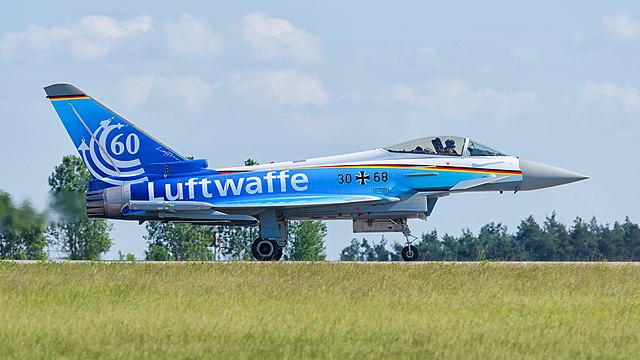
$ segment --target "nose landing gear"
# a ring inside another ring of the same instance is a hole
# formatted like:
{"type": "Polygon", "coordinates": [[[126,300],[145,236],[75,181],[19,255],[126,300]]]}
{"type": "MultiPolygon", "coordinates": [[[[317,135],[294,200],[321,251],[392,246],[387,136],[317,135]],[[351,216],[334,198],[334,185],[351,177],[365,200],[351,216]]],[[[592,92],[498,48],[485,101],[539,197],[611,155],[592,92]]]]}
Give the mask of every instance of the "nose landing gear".
{"type": "Polygon", "coordinates": [[[403,248],[401,254],[404,261],[414,261],[418,260],[419,253],[417,248],[413,245],[408,245],[404,247],[403,248]]]}
{"type": "Polygon", "coordinates": [[[411,244],[418,238],[412,235],[407,223],[407,219],[402,219],[399,223],[392,220],[396,224],[401,227],[402,232],[406,239],[406,246],[402,248],[401,254],[404,261],[414,261],[418,260],[419,256],[419,252],[417,247],[411,244]]]}

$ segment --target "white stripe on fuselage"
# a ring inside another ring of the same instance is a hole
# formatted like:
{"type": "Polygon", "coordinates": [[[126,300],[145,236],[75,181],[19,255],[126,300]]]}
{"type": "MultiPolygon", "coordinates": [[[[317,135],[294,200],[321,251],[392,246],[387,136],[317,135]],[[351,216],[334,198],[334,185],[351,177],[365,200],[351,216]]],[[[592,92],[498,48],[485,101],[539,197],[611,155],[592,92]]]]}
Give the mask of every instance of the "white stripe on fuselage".
{"type": "Polygon", "coordinates": [[[288,161],[251,166],[224,168],[215,169],[220,172],[246,172],[292,170],[292,169],[301,170],[319,167],[348,166],[382,166],[386,165],[393,166],[401,165],[418,166],[445,166],[475,168],[482,168],[490,164],[494,170],[520,170],[518,158],[513,156],[455,156],[402,153],[393,153],[381,148],[361,152],[316,158],[298,161],[288,161]]]}

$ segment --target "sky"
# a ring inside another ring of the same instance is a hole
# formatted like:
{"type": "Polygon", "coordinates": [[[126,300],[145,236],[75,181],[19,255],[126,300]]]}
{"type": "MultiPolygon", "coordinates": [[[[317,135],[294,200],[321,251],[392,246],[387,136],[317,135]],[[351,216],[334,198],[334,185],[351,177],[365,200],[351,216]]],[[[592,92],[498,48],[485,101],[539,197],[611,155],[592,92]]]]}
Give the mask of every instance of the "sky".
{"type": "MultiPolygon", "coordinates": [[[[594,216],[603,224],[629,219],[640,223],[638,180],[640,176],[636,143],[640,134],[640,2],[540,1],[524,4],[508,1],[460,2],[396,1],[392,3],[328,1],[319,2],[281,1],[208,2],[102,1],[63,6],[51,1],[12,2],[0,15],[0,151],[3,155],[0,186],[18,202],[28,200],[44,211],[48,203],[47,178],[65,155],[77,152],[41,88],[54,83],[70,82],[182,154],[207,159],[212,168],[242,165],[248,157],[262,162],[293,160],[367,150],[430,135],[445,134],[465,136],[512,155],[554,165],[591,176],[589,180],[553,188],[528,192],[459,194],[441,199],[428,221],[410,220],[414,235],[433,230],[458,236],[464,227],[476,232],[488,222],[504,223],[514,233],[521,220],[532,214],[540,224],[554,211],[560,221],[570,225],[577,216],[587,220],[594,216]]],[[[114,220],[114,246],[103,258],[117,258],[119,251],[145,257],[144,225],[114,220]]],[[[334,260],[353,237],[350,221],[328,221],[327,256],[334,260]]],[[[399,233],[384,234],[389,242],[404,240],[399,233]]],[[[368,240],[380,241],[381,234],[367,234],[368,240]]]]}

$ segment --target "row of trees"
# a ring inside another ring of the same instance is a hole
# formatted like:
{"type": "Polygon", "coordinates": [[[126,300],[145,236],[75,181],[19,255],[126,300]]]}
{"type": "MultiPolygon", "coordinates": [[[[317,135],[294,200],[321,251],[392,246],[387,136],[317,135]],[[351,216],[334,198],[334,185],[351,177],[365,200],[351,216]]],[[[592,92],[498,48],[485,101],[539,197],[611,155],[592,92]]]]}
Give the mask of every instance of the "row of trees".
{"type": "MultiPolygon", "coordinates": [[[[524,261],[640,261],[640,227],[626,218],[623,223],[615,222],[612,226],[599,224],[595,218],[587,222],[579,218],[575,219],[572,226],[568,227],[557,221],[556,214],[546,217],[542,226],[531,216],[521,222],[514,235],[509,233],[507,227],[499,223],[491,223],[483,226],[476,237],[469,229],[464,230],[460,236],[456,237],[446,234],[440,238],[435,230],[429,233],[423,234],[420,240],[414,244],[418,248],[421,260],[446,261],[468,261],[491,260],[524,261]]],[[[343,249],[340,256],[344,261],[395,261],[401,259],[401,251],[404,244],[394,243],[388,248],[384,236],[379,243],[370,243],[365,239],[353,239],[350,245],[343,249]]]]}
{"type": "Polygon", "coordinates": [[[50,245],[67,254],[69,259],[99,259],[100,255],[108,251],[112,243],[109,233],[112,226],[104,220],[96,220],[88,219],[85,213],[85,197],[86,185],[82,185],[91,177],[78,156],[65,156],[61,164],[56,167],[48,180],[51,191],[51,200],[50,209],[53,216],[49,216],[44,212],[39,212],[28,201],[16,206],[8,193],[0,192],[0,258],[7,259],[46,259],[45,248],[50,245]]]}
{"type": "Polygon", "coordinates": [[[18,206],[14,204],[9,194],[0,191],[0,258],[21,259],[40,259],[46,256],[44,249],[47,244],[46,232],[47,234],[46,218],[43,214],[38,212],[32,205],[26,202],[18,206]]]}
{"type": "MultiPolygon", "coordinates": [[[[259,236],[258,227],[225,227],[207,226],[176,223],[147,222],[146,227],[148,233],[145,237],[149,245],[145,255],[146,260],[162,261],[173,260],[199,260],[203,261],[224,259],[239,260],[252,260],[251,247],[253,240],[259,236]]],[[[324,238],[326,234],[326,225],[320,221],[294,221],[289,224],[289,241],[284,253],[284,259],[291,260],[324,260],[326,257],[324,245],[324,238]]]]}
{"type": "Polygon", "coordinates": [[[55,167],[53,172],[47,180],[50,187],[51,199],[50,207],[56,215],[49,226],[49,232],[52,244],[60,251],[67,254],[69,259],[76,260],[84,259],[91,260],[96,260],[112,246],[112,240],[109,234],[113,226],[104,219],[89,219],[86,215],[85,195],[87,187],[87,183],[91,177],[81,158],[70,155],[64,157],[62,163],[55,167]]]}

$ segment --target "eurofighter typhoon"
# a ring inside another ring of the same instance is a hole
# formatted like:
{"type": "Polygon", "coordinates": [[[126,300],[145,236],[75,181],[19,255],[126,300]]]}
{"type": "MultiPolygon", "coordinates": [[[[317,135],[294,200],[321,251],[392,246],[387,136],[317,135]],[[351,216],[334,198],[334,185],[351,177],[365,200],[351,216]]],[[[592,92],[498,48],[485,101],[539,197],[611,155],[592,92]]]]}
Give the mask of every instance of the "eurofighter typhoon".
{"type": "Polygon", "coordinates": [[[176,222],[209,225],[259,225],[259,237],[252,242],[252,254],[258,260],[280,260],[287,241],[287,225],[289,220],[328,219],[347,219],[353,222],[353,232],[401,232],[407,239],[401,255],[405,261],[416,261],[419,255],[406,220],[416,218],[425,219],[431,214],[438,199],[455,193],[487,191],[520,191],[540,189],[583,180],[586,176],[560,168],[504,154],[469,138],[454,136],[432,136],[372,150],[333,156],[252,166],[210,169],[204,159],[189,160],[70,84],[54,84],[44,89],[91,175],[86,196],[87,215],[92,218],[122,219],[126,220],[176,222]]]}

